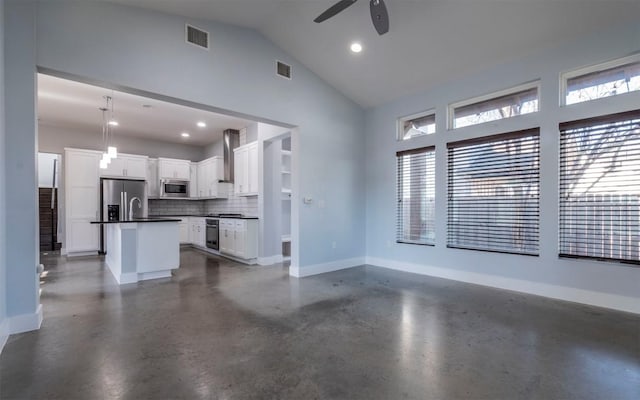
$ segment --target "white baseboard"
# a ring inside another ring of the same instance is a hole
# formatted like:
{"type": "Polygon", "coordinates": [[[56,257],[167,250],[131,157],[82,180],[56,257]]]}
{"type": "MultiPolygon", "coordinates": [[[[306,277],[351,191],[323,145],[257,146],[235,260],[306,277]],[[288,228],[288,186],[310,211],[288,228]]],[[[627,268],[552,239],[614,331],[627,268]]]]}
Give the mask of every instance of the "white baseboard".
{"type": "Polygon", "coordinates": [[[357,257],[355,258],[339,260],[326,263],[306,266],[301,267],[293,265],[289,267],[289,275],[296,277],[304,277],[350,268],[365,264],[365,257],[357,257]]]}
{"type": "Polygon", "coordinates": [[[171,271],[172,270],[167,270],[163,271],[159,271],[140,273],[137,274],[137,280],[139,281],[156,279],[163,278],[167,278],[172,276],[171,271]]]}
{"type": "Polygon", "coordinates": [[[628,312],[640,314],[640,299],[631,297],[599,292],[538,282],[529,281],[479,273],[398,261],[372,257],[366,257],[366,264],[395,270],[448,279],[469,283],[526,293],[556,299],[580,303],[628,312]]]}
{"type": "Polygon", "coordinates": [[[116,280],[120,285],[134,283],[138,282],[138,273],[134,272],[132,273],[125,273],[119,274],[117,277],[114,273],[113,275],[116,280]]]}
{"type": "Polygon", "coordinates": [[[8,339],[9,335],[9,323],[8,318],[4,318],[0,323],[0,355],[2,352],[2,350],[8,339]]]}
{"type": "Polygon", "coordinates": [[[42,306],[43,305],[39,304],[35,313],[25,314],[14,316],[8,318],[8,334],[14,334],[21,333],[35,330],[39,329],[42,323],[43,319],[43,313],[42,306]]]}
{"type": "Polygon", "coordinates": [[[112,275],[118,284],[121,285],[136,283],[140,281],[148,280],[171,277],[171,270],[162,271],[158,271],[139,273],[135,272],[127,273],[118,273],[110,268],[109,269],[112,275]]]}
{"type": "Polygon", "coordinates": [[[266,257],[258,257],[257,262],[260,266],[265,266],[283,262],[283,258],[282,254],[277,254],[279,255],[275,255],[266,257]]]}
{"type": "Polygon", "coordinates": [[[98,251],[81,251],[83,252],[78,252],[66,253],[65,251],[66,256],[70,258],[77,257],[94,256],[98,255],[98,251]]]}

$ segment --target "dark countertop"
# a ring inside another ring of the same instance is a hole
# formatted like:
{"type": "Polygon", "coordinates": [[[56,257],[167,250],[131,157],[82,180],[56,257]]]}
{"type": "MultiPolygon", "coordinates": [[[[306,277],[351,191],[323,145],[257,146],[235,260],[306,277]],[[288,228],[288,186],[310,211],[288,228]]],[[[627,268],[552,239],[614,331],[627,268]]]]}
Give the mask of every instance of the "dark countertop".
{"type": "Polygon", "coordinates": [[[179,219],[163,217],[151,218],[135,218],[131,220],[121,221],[92,221],[91,224],[100,224],[102,225],[107,224],[130,223],[146,223],[169,222],[180,222],[179,219]]]}
{"type": "Polygon", "coordinates": [[[173,215],[157,215],[149,217],[158,218],[170,218],[174,217],[177,218],[192,217],[213,218],[236,219],[260,219],[256,216],[234,216],[215,214],[177,214],[173,215]]]}

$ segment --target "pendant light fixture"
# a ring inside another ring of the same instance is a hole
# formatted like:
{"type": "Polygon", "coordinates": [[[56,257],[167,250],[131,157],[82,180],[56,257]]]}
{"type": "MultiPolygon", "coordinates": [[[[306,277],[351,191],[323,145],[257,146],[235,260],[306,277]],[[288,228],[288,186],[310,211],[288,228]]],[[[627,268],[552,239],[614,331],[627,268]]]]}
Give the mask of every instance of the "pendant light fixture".
{"type": "Polygon", "coordinates": [[[110,96],[104,96],[106,103],[106,107],[99,108],[102,112],[102,127],[103,145],[105,150],[100,161],[100,169],[106,169],[111,161],[113,159],[117,158],[118,153],[117,148],[113,144],[113,127],[118,126],[118,122],[114,118],[114,111],[113,98],[110,96]],[[107,117],[107,112],[110,115],[107,117]]]}

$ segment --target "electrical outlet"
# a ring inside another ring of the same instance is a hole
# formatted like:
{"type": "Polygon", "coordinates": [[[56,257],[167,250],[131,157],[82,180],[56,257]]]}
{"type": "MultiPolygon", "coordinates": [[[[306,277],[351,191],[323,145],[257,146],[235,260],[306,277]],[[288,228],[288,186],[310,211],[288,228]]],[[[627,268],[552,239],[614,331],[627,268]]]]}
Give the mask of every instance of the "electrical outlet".
{"type": "Polygon", "coordinates": [[[337,244],[334,240],[332,243],[332,248],[335,249],[337,248],[337,244]]]}
{"type": "Polygon", "coordinates": [[[387,241],[386,244],[386,245],[389,249],[392,245],[392,242],[391,241],[387,241]]]}

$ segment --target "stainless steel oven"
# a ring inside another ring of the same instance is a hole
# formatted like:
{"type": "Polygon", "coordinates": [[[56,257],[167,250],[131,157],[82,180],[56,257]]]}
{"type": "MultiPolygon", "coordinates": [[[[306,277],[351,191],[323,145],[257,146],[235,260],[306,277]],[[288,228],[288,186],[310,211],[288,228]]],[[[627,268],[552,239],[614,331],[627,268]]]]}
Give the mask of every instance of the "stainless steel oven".
{"type": "Polygon", "coordinates": [[[207,247],[215,250],[219,250],[219,219],[206,219],[206,245],[207,247]]]}

